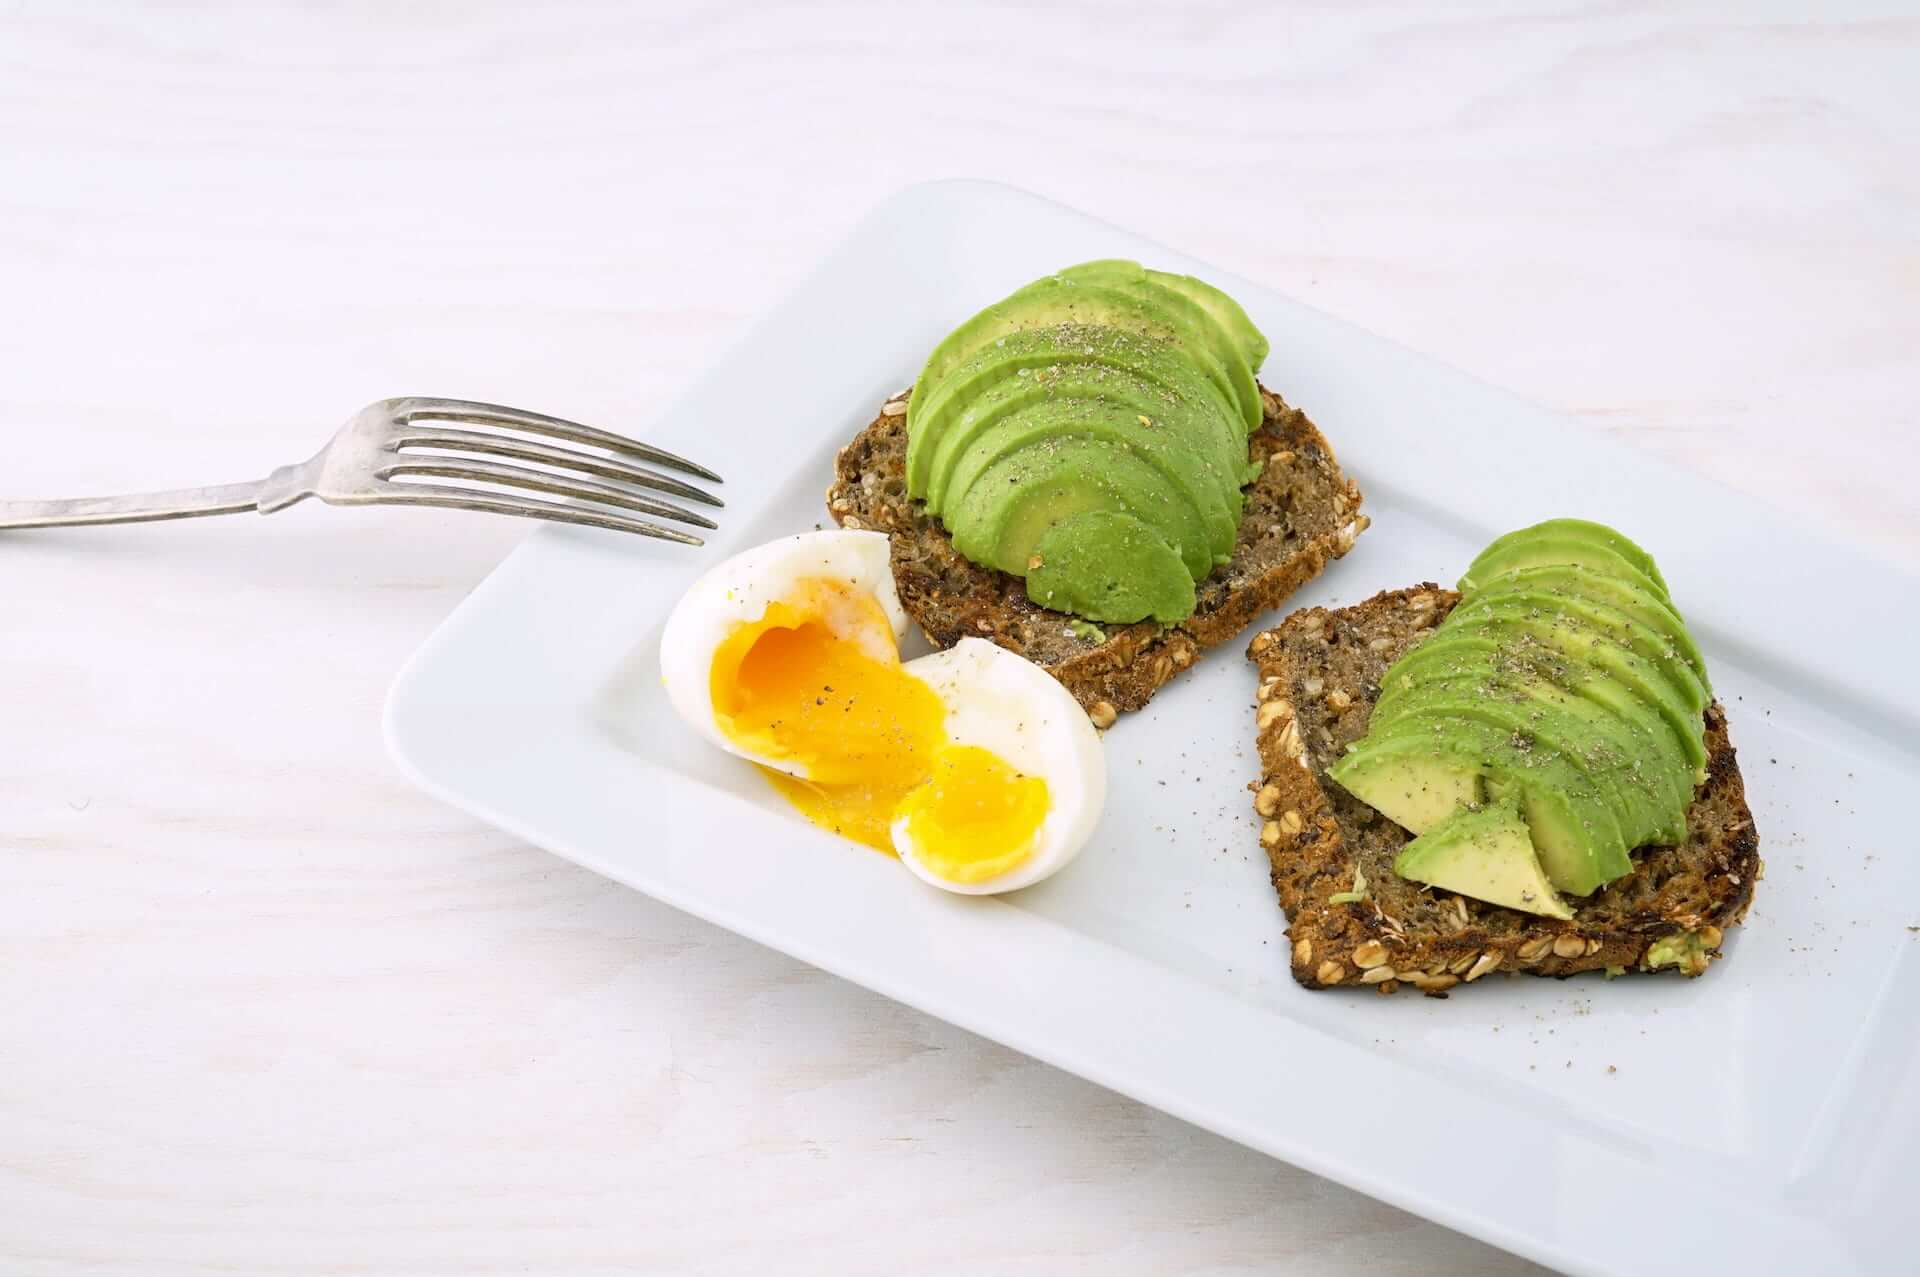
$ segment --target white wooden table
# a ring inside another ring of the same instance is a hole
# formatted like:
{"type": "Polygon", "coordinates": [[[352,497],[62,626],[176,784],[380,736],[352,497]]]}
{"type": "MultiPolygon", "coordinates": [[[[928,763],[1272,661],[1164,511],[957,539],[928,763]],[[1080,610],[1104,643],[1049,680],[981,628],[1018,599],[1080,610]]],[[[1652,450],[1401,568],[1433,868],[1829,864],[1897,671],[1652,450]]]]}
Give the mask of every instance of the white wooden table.
{"type": "MultiPolygon", "coordinates": [[[[248,478],[306,452],[361,402],[410,391],[500,400],[642,431],[655,404],[718,351],[884,193],[926,176],[995,176],[1107,216],[1425,350],[1754,494],[1894,561],[1920,564],[1920,75],[1915,7],[1858,5],[1803,26],[1785,5],[1425,5],[1209,5],[1159,15],[1046,5],[1021,17],[866,3],[818,11],[486,4],[415,15],[272,5],[160,13],[128,4],[7,6],[0,31],[0,494],[59,495],[248,478]]],[[[1526,1270],[1520,1261],[1189,1127],[661,907],[440,807],[406,787],[383,756],[377,710],[398,663],[527,529],[474,516],[301,509],[278,517],[0,538],[0,1270],[8,1273],[1229,1272],[1472,1274],[1526,1270]]]]}

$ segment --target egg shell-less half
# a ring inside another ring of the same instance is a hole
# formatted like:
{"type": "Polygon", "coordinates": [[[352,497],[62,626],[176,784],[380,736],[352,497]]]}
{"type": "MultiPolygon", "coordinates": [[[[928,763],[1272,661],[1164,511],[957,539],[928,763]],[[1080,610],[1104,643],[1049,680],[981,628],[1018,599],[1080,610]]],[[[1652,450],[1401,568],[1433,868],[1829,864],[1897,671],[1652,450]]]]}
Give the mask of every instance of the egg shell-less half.
{"type": "Polygon", "coordinates": [[[962,638],[954,647],[907,662],[905,671],[930,686],[947,710],[945,730],[952,744],[985,749],[1019,772],[1046,781],[1049,808],[1033,840],[1033,853],[1005,873],[978,883],[958,883],[935,875],[917,858],[904,815],[892,824],[893,844],[902,861],[920,878],[946,890],[964,894],[994,894],[1027,886],[1056,872],[1074,859],[1095,831],[1107,790],[1106,760],[1099,736],[1083,709],[1058,681],[1037,665],[984,639],[962,638]]]}
{"type": "Polygon", "coordinates": [[[906,634],[908,620],[897,594],[889,562],[889,540],[883,532],[832,529],[789,536],[749,549],[719,564],[697,580],[677,603],[662,633],[660,658],[663,681],[672,706],[681,718],[724,751],[807,780],[807,767],[793,760],[758,756],[727,737],[715,720],[711,683],[715,653],[739,626],[760,621],[771,603],[790,602],[805,593],[809,581],[840,582],[851,597],[866,596],[877,602],[888,628],[884,632],[869,608],[835,608],[822,616],[838,638],[857,643],[874,660],[890,663],[897,659],[897,641],[906,634]]]}

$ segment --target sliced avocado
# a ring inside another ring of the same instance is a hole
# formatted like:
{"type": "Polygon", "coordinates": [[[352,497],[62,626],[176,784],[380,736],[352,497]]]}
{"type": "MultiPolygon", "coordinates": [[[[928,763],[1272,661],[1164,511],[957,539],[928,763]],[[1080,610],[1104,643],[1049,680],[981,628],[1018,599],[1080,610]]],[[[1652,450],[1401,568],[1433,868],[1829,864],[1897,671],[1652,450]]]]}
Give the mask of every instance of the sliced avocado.
{"type": "Polygon", "coordinates": [[[1619,649],[1619,659],[1599,663],[1569,654],[1551,639],[1544,623],[1503,633],[1504,624],[1485,621],[1448,625],[1397,660],[1382,679],[1383,692],[1417,680],[1450,677],[1496,654],[1565,690],[1592,701],[1615,714],[1642,719],[1651,711],[1677,740],[1690,766],[1696,769],[1704,767],[1703,724],[1655,666],[1626,649],[1619,649]],[[1635,689],[1644,686],[1656,694],[1643,695],[1635,689]]]}
{"type": "Polygon", "coordinates": [[[1430,686],[1412,694],[1381,727],[1383,734],[1424,725],[1449,727],[1463,719],[1502,729],[1532,752],[1549,751],[1560,756],[1581,776],[1596,797],[1605,804],[1627,848],[1662,840],[1678,819],[1670,816],[1667,789],[1622,743],[1625,731],[1596,732],[1567,714],[1511,690],[1492,688],[1478,678],[1430,686]]]}
{"type": "Polygon", "coordinates": [[[1463,634],[1523,634],[1545,648],[1560,650],[1566,659],[1565,682],[1571,689],[1597,702],[1619,704],[1619,695],[1605,684],[1610,681],[1657,710],[1675,733],[1693,766],[1696,785],[1705,779],[1704,702],[1696,679],[1690,688],[1676,681],[1668,664],[1648,658],[1632,644],[1569,617],[1546,614],[1536,607],[1509,596],[1490,598],[1472,614],[1448,616],[1447,624],[1463,634]]]}
{"type": "Polygon", "coordinates": [[[1233,399],[1246,432],[1254,431],[1264,418],[1264,408],[1253,370],[1244,355],[1242,335],[1223,326],[1212,312],[1185,292],[1164,286],[1137,263],[1109,259],[1075,266],[1021,290],[1048,296],[1054,289],[1077,290],[1090,297],[1132,297],[1172,318],[1178,340],[1233,399]]]}
{"type": "Polygon", "coordinates": [[[1629,648],[1659,668],[1694,712],[1702,711],[1711,701],[1712,695],[1670,637],[1653,630],[1619,608],[1595,599],[1520,589],[1470,596],[1447,619],[1464,624],[1481,615],[1522,609],[1562,630],[1587,632],[1613,644],[1629,648]]]}
{"type": "Polygon", "coordinates": [[[1235,300],[1220,290],[1195,277],[1143,268],[1138,263],[1123,259],[1104,259],[1080,264],[1059,272],[1064,277],[1084,279],[1117,279],[1135,281],[1141,279],[1184,296],[1207,314],[1218,329],[1227,336],[1250,371],[1257,372],[1270,351],[1270,343],[1235,300]]]}
{"type": "MultiPolygon", "coordinates": [[[[1167,370],[1158,367],[1146,372],[1119,362],[1078,358],[1026,364],[1023,351],[1017,351],[1015,367],[988,365],[998,376],[970,379],[971,396],[928,427],[940,432],[925,445],[924,482],[920,494],[936,512],[949,495],[954,467],[973,450],[981,435],[1009,415],[1051,400],[1101,398],[1132,407],[1129,419],[1159,430],[1161,440],[1176,441],[1215,476],[1214,482],[1224,493],[1238,494],[1248,448],[1233,419],[1222,411],[1218,395],[1205,395],[1196,402],[1168,384],[1167,370]]],[[[1185,379],[1190,389],[1198,376],[1185,379]]]]}
{"type": "Polygon", "coordinates": [[[1502,536],[1482,551],[1459,580],[1458,588],[1469,596],[1503,573],[1543,566],[1573,564],[1618,576],[1641,587],[1670,606],[1670,595],[1651,558],[1625,537],[1599,525],[1577,520],[1555,520],[1502,536]]]}
{"type": "MultiPolygon", "coordinates": [[[[1059,276],[1048,276],[981,311],[952,331],[932,352],[916,380],[908,408],[909,434],[913,423],[938,392],[946,378],[978,352],[1021,333],[1064,326],[1113,328],[1154,341],[1183,344],[1184,330],[1162,307],[1136,296],[1060,283],[1059,276]]],[[[1238,404],[1224,378],[1215,378],[1230,403],[1238,404]]]]}
{"type": "Polygon", "coordinates": [[[1054,437],[1007,455],[988,467],[951,508],[945,519],[956,548],[969,559],[1022,577],[1031,570],[1040,540],[1050,526],[1071,515],[1090,510],[1104,510],[1131,515],[1158,534],[1178,555],[1190,577],[1197,580],[1212,567],[1204,521],[1189,499],[1153,465],[1123,445],[1098,436],[1054,437]]]}
{"type": "Polygon", "coordinates": [[[933,385],[923,377],[915,386],[907,414],[909,494],[923,499],[929,495],[937,458],[952,456],[949,434],[969,429],[969,415],[983,398],[1012,378],[1018,387],[1022,372],[1079,366],[1127,372],[1197,410],[1205,409],[1213,427],[1195,446],[1217,439],[1232,461],[1245,462],[1246,445],[1236,406],[1174,340],[1112,326],[1064,323],[1019,331],[986,343],[933,385]]]}
{"type": "Polygon", "coordinates": [[[1648,725],[1656,718],[1678,744],[1696,787],[1705,777],[1704,721],[1655,665],[1628,648],[1616,645],[1581,648],[1579,642],[1527,608],[1510,615],[1449,618],[1441,629],[1394,664],[1382,680],[1383,694],[1414,681],[1449,677],[1473,668],[1495,655],[1613,713],[1648,725]]]}
{"type": "Polygon", "coordinates": [[[1130,515],[1097,509],[1069,516],[1051,525],[1038,542],[1035,555],[1040,564],[1026,573],[1026,591],[1031,601],[1055,610],[1127,624],[1150,618],[1169,624],[1191,615],[1196,604],[1194,582],[1175,551],[1152,529],[1130,515]]]}
{"type": "MultiPolygon", "coordinates": [[[[1629,838],[1677,838],[1693,794],[1695,761],[1686,740],[1652,703],[1640,699],[1602,670],[1569,659],[1562,649],[1498,619],[1477,623],[1470,617],[1456,625],[1451,618],[1433,636],[1398,661],[1385,674],[1372,713],[1373,724],[1385,724],[1409,707],[1430,701],[1437,689],[1446,688],[1472,695],[1520,700],[1580,725],[1578,740],[1593,735],[1611,743],[1616,757],[1588,748],[1574,761],[1625,767],[1624,780],[1656,799],[1663,814],[1651,827],[1629,838]]],[[[1571,743],[1555,728],[1555,744],[1571,752],[1571,743]]]]}
{"type": "MultiPolygon", "coordinates": [[[[1579,520],[1554,520],[1501,537],[1479,556],[1460,583],[1464,596],[1433,634],[1404,655],[1381,677],[1366,736],[1328,770],[1330,776],[1387,815],[1408,814],[1407,777],[1421,783],[1426,802],[1410,814],[1426,823],[1401,868],[1417,880],[1438,882],[1428,856],[1462,854],[1484,878],[1486,834],[1502,823],[1497,815],[1442,813],[1446,800],[1468,790],[1462,774],[1477,776],[1485,805],[1515,804],[1547,881],[1564,893],[1582,895],[1631,871],[1633,846],[1682,839],[1695,785],[1704,777],[1704,710],[1712,698],[1703,661],[1651,557],[1629,539],[1606,527],[1579,520]],[[1453,788],[1437,797],[1436,775],[1453,788]]],[[[1540,911],[1564,917],[1564,902],[1552,901],[1540,911]]],[[[1506,852],[1514,851],[1511,815],[1505,821],[1506,852]]]]}
{"type": "MultiPolygon", "coordinates": [[[[1706,780],[1706,756],[1703,717],[1697,714],[1689,715],[1679,702],[1656,702],[1638,693],[1627,681],[1599,665],[1582,665],[1575,668],[1569,688],[1573,693],[1623,717],[1639,717],[1651,713],[1679,745],[1688,780],[1695,789],[1706,780]]],[[[1649,668],[1643,685],[1660,686],[1657,673],[1649,668]]]]}
{"type": "Polygon", "coordinates": [[[1381,681],[1382,695],[1395,688],[1429,678],[1446,677],[1465,668],[1477,668],[1478,664],[1502,652],[1502,644],[1482,634],[1468,633],[1455,627],[1444,625],[1430,636],[1405,652],[1391,665],[1381,681]]]}
{"type": "MultiPolygon", "coordinates": [[[[1627,844],[1607,798],[1561,754],[1486,722],[1468,719],[1431,720],[1412,718],[1370,733],[1328,769],[1328,775],[1364,802],[1394,819],[1390,806],[1408,807],[1399,786],[1404,782],[1406,767],[1438,770],[1476,773],[1484,780],[1484,797],[1518,803],[1550,879],[1561,891],[1582,896],[1631,870],[1627,844]]],[[[1405,826],[1418,835],[1425,829],[1405,826]]]]}
{"type": "Polygon", "coordinates": [[[1395,858],[1394,869],[1401,877],[1497,905],[1549,917],[1569,920],[1573,913],[1546,877],[1524,821],[1513,806],[1492,803],[1477,809],[1462,809],[1407,844],[1395,858]]]}
{"type": "Polygon", "coordinates": [[[1496,778],[1488,780],[1489,799],[1517,803],[1549,880],[1563,893],[1583,897],[1631,871],[1632,863],[1622,837],[1606,823],[1611,814],[1575,792],[1556,788],[1550,780],[1527,785],[1496,778]]]}
{"type": "Polygon", "coordinates": [[[1220,326],[1236,338],[1242,357],[1253,372],[1258,372],[1270,351],[1268,339],[1253,323],[1241,306],[1224,292],[1194,277],[1150,270],[1147,277],[1162,286],[1184,293],[1212,315],[1220,326]]]}
{"type": "Polygon", "coordinates": [[[1215,559],[1230,553],[1236,537],[1243,498],[1234,473],[1222,470],[1192,445],[1193,425],[1184,422],[1177,406],[1152,404],[1161,417],[1147,417],[1143,397],[1108,398],[1108,391],[1125,394],[1120,375],[1102,379],[1061,377],[1062,383],[1037,388],[1021,408],[997,417],[971,435],[970,444],[959,456],[943,484],[937,469],[927,507],[937,515],[948,515],[953,495],[974,492],[984,473],[1007,457],[1026,449],[1081,438],[1097,438],[1126,449],[1152,466],[1191,504],[1203,523],[1203,535],[1195,548],[1206,554],[1205,574],[1215,559]]]}
{"type": "Polygon", "coordinates": [[[1668,815],[1657,828],[1676,833],[1680,817],[1693,797],[1695,764],[1684,739],[1654,705],[1642,700],[1603,671],[1546,655],[1543,644],[1522,635],[1512,648],[1487,652],[1479,635],[1468,635],[1471,646],[1451,660],[1425,662],[1402,671],[1397,667],[1386,676],[1375,713],[1397,713],[1414,687],[1431,688],[1452,681],[1499,686],[1496,694],[1523,697],[1584,725],[1585,730],[1603,735],[1630,758],[1634,776],[1665,804],[1668,815]]]}
{"type": "Polygon", "coordinates": [[[1684,621],[1666,598],[1625,577],[1574,564],[1555,564],[1507,571],[1478,586],[1473,593],[1476,599],[1504,592],[1528,592],[1538,595],[1583,598],[1613,606],[1667,639],[1704,685],[1710,687],[1705,662],[1684,621]]]}
{"type": "Polygon", "coordinates": [[[1416,834],[1436,825],[1461,808],[1480,803],[1485,795],[1478,760],[1465,760],[1420,748],[1366,750],[1349,753],[1329,766],[1326,773],[1343,787],[1395,823],[1416,834]]]}
{"type": "Polygon", "coordinates": [[[912,389],[905,416],[907,491],[944,523],[961,555],[1022,576],[1042,573],[1030,586],[1054,600],[1093,599],[1089,620],[1125,619],[1117,613],[1144,608],[1160,620],[1176,595],[1192,601],[1194,583],[1231,559],[1245,500],[1242,489],[1258,472],[1245,439],[1265,415],[1254,371],[1268,342],[1232,299],[1195,279],[1147,270],[1136,262],[1108,260],[1082,264],[1031,283],[961,324],[931,353],[912,389]],[[1063,557],[1093,568],[1086,545],[1120,546],[1131,555],[1073,585],[1037,549],[1050,534],[1063,557]],[[1171,556],[1190,577],[1184,584],[1156,578],[1171,556]],[[1112,574],[1125,570],[1150,574],[1121,592],[1112,574]]]}
{"type": "Polygon", "coordinates": [[[1146,284],[1143,270],[1137,283],[1123,278],[1112,283],[1057,274],[1035,281],[962,325],[935,349],[915,386],[935,386],[973,352],[1020,331],[1064,325],[1107,326],[1178,344],[1235,408],[1248,431],[1257,426],[1262,410],[1252,379],[1238,353],[1191,302],[1173,292],[1146,284]]]}
{"type": "Polygon", "coordinates": [[[1449,678],[1400,685],[1383,694],[1372,713],[1384,732],[1405,719],[1473,718],[1502,727],[1560,753],[1605,796],[1628,847],[1672,841],[1684,830],[1685,813],[1693,795],[1690,772],[1666,723],[1655,718],[1656,737],[1638,724],[1537,678],[1529,678],[1495,662],[1478,671],[1462,671],[1449,678]]]}

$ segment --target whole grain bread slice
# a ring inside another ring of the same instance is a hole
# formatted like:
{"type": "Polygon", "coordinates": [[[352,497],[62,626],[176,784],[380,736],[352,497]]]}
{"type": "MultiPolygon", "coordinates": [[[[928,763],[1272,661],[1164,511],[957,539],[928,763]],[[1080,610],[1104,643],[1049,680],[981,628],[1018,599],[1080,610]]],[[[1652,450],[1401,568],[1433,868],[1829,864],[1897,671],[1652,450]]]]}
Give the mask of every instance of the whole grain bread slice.
{"type": "Polygon", "coordinates": [[[1100,727],[1110,726],[1118,713],[1138,709],[1202,651],[1229,641],[1348,551],[1366,525],[1359,489],[1340,471],[1331,445],[1303,413],[1263,387],[1264,421],[1250,437],[1250,457],[1262,467],[1250,486],[1232,559],[1199,585],[1195,614],[1173,627],[1150,622],[1102,628],[1032,603],[1020,578],[972,563],[957,552],[943,527],[906,489],[906,391],[887,402],[874,420],[839,453],[826,504],[840,526],[888,532],[893,572],[903,607],[937,647],[946,647],[966,636],[985,637],[1038,663],[1065,685],[1100,727]]]}
{"type": "Polygon", "coordinates": [[[1398,878],[1391,864],[1410,835],[1325,777],[1325,768],[1362,736],[1387,666],[1427,637],[1460,596],[1428,584],[1384,593],[1350,608],[1302,609],[1252,640],[1247,653],[1258,667],[1256,729],[1263,774],[1254,798],[1275,887],[1288,919],[1292,975],[1310,989],[1369,984],[1386,993],[1408,984],[1434,995],[1497,970],[1561,977],[1594,969],[1615,973],[1671,967],[1697,977],[1719,954],[1725,931],[1744,917],[1763,866],[1723,708],[1716,702],[1706,710],[1708,773],[1687,814],[1687,838],[1677,846],[1639,849],[1632,872],[1575,904],[1574,919],[1563,922],[1489,904],[1398,878]]]}

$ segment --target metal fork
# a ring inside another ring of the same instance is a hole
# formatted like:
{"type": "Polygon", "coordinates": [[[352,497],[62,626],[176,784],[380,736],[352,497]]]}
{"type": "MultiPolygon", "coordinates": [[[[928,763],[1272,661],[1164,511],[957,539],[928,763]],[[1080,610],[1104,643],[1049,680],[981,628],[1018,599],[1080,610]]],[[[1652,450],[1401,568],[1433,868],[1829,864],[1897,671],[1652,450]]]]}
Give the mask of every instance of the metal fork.
{"type": "Polygon", "coordinates": [[[709,529],[718,525],[700,514],[641,494],[640,488],[719,508],[724,502],[700,488],[633,463],[638,460],[720,483],[720,475],[674,454],[600,429],[541,414],[476,401],[408,397],[379,401],[361,410],[309,461],[279,468],[255,482],[98,498],[45,501],[0,501],[0,530],[166,520],[253,511],[268,515],[313,496],[333,505],[391,504],[467,509],[617,530],[698,546],[701,538],[636,517],[646,515],[709,529]],[[523,437],[534,435],[578,446],[556,446],[523,437]],[[567,499],[570,505],[521,492],[567,499]]]}

